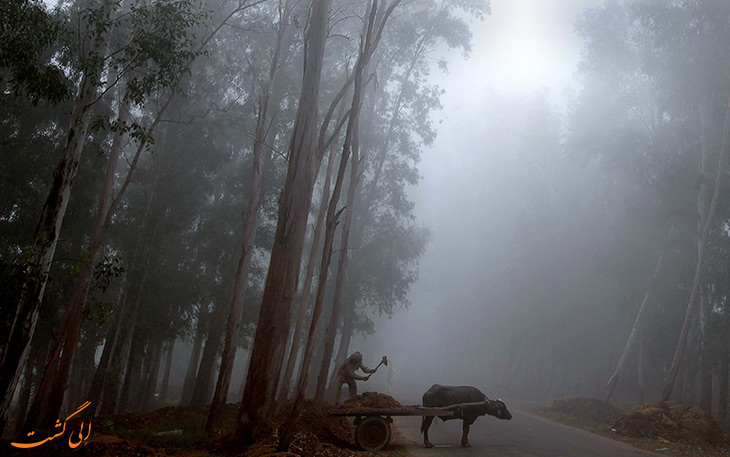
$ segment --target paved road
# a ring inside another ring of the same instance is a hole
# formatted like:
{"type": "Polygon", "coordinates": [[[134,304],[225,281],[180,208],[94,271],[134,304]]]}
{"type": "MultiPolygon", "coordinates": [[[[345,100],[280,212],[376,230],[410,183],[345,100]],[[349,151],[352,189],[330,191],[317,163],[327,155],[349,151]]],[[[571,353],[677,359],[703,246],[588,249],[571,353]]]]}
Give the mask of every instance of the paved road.
{"type": "Polygon", "coordinates": [[[662,456],[662,454],[639,450],[628,445],[566,426],[517,410],[512,410],[513,418],[509,421],[502,421],[489,416],[481,417],[472,425],[469,437],[471,448],[460,447],[461,427],[461,420],[455,420],[444,422],[436,419],[429,430],[429,437],[435,448],[425,449],[420,431],[420,417],[394,417],[394,436],[388,449],[405,453],[412,457],[479,457],[483,456],[500,457],[636,457],[662,456]]]}

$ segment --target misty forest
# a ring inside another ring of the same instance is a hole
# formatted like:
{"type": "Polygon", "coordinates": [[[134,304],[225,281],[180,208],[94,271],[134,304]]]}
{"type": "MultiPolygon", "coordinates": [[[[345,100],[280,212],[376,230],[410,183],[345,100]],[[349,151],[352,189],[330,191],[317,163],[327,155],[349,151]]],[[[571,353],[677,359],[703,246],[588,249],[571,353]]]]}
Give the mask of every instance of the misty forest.
{"type": "MultiPolygon", "coordinates": [[[[340,437],[327,452],[305,450],[303,424],[333,420],[328,408],[350,397],[340,367],[358,350],[371,380],[357,380],[357,389],[415,406],[431,385],[476,386],[490,399],[502,398],[515,416],[510,422],[479,418],[469,435],[476,455],[583,455],[564,449],[557,453],[499,453],[496,435],[526,441],[524,421],[566,398],[621,411],[690,408],[696,424],[710,422],[723,443],[703,454],[683,454],[669,432],[648,433],[673,455],[713,455],[728,451],[730,342],[730,2],[723,0],[122,0],[3,0],[0,4],[0,366],[0,428],[4,447],[76,414],[94,427],[82,449],[65,443],[12,450],[18,454],[143,455],[121,449],[162,433],[169,453],[193,449],[213,455],[362,455],[340,437]],[[123,428],[123,416],[136,434],[117,435],[116,454],[82,453],[123,428]],[[171,422],[195,411],[194,432],[179,424],[152,430],[161,410],[171,422]],[[564,59],[549,55],[550,38],[564,59]],[[537,19],[520,27],[515,16],[537,19]]],[[[418,423],[405,417],[394,422],[402,446],[395,455],[422,456],[418,423]]],[[[457,446],[461,424],[453,432],[433,428],[457,446]]],[[[464,408],[450,410],[467,424],[464,408]]]]}

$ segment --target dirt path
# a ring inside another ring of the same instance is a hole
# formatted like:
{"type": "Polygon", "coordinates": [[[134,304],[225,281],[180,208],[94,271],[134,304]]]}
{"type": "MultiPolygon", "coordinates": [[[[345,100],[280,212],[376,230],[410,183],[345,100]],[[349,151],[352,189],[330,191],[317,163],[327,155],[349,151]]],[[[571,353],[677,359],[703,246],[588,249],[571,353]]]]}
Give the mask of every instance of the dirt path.
{"type": "Polygon", "coordinates": [[[562,425],[525,412],[512,410],[513,417],[512,421],[501,421],[488,416],[479,418],[472,426],[469,437],[472,448],[460,447],[461,421],[442,422],[437,419],[429,430],[429,437],[436,447],[429,449],[424,448],[420,428],[420,417],[402,417],[394,418],[394,426],[395,432],[390,449],[396,455],[405,455],[411,457],[452,457],[456,456],[527,457],[636,457],[660,456],[663,454],[643,451],[620,442],[562,425]]]}

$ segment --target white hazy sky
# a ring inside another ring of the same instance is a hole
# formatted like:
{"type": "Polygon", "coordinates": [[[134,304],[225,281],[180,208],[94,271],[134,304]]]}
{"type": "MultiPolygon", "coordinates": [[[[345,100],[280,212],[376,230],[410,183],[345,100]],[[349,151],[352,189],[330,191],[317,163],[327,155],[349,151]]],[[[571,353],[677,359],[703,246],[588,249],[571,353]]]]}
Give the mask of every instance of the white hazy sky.
{"type": "Polygon", "coordinates": [[[492,14],[480,22],[472,23],[473,47],[469,60],[455,54],[449,61],[449,72],[443,76],[434,72],[432,80],[446,91],[442,98],[443,110],[434,115],[439,131],[435,144],[424,152],[419,170],[423,179],[413,192],[418,220],[432,229],[433,239],[421,263],[420,281],[411,289],[411,309],[398,311],[392,319],[376,318],[378,333],[366,339],[356,337],[350,349],[363,351],[367,363],[375,364],[381,355],[388,355],[395,370],[391,387],[385,385],[386,376],[374,377],[363,390],[389,391],[402,401],[419,401],[421,392],[433,383],[481,383],[467,373],[431,372],[429,367],[444,354],[457,359],[460,355],[448,350],[449,338],[442,339],[441,325],[446,314],[469,313],[469,305],[461,302],[479,287],[480,273],[464,266],[497,256],[499,240],[484,239],[483,234],[495,230],[496,214],[504,215],[507,209],[497,196],[503,177],[498,168],[506,161],[499,153],[500,145],[508,144],[509,129],[501,129],[520,122],[504,108],[512,106],[511,100],[523,99],[540,90],[547,90],[552,104],[564,109],[567,95],[575,85],[573,78],[583,42],[574,32],[575,18],[586,9],[601,6],[604,0],[491,0],[492,14]],[[479,144],[487,135],[492,139],[489,145],[479,144]]]}
{"type": "Polygon", "coordinates": [[[542,88],[548,88],[556,101],[564,89],[570,85],[582,45],[580,38],[574,33],[574,23],[576,16],[587,8],[600,6],[604,0],[491,0],[492,14],[483,21],[472,24],[473,38],[473,50],[469,59],[452,59],[449,72],[446,76],[434,75],[434,80],[447,91],[444,98],[445,115],[449,115],[462,106],[466,107],[480,104],[478,95],[493,89],[501,93],[528,94],[542,88]]]}
{"type": "Polygon", "coordinates": [[[474,157],[462,148],[445,160],[444,154],[456,150],[451,145],[469,143],[467,136],[472,129],[465,122],[476,122],[475,127],[490,108],[490,100],[496,96],[504,98],[523,98],[541,90],[547,90],[551,102],[561,108],[565,106],[566,97],[575,86],[574,77],[583,43],[580,37],[575,34],[574,25],[577,16],[587,9],[601,6],[604,0],[491,0],[492,15],[472,24],[473,42],[472,51],[468,60],[456,55],[450,59],[448,73],[444,74],[434,71],[432,80],[446,91],[442,98],[443,110],[434,114],[438,124],[439,134],[434,146],[425,152],[419,169],[424,178],[416,190],[428,204],[419,208],[419,216],[427,221],[434,215],[429,213],[429,208],[438,196],[431,193],[444,182],[458,176],[474,157]]]}

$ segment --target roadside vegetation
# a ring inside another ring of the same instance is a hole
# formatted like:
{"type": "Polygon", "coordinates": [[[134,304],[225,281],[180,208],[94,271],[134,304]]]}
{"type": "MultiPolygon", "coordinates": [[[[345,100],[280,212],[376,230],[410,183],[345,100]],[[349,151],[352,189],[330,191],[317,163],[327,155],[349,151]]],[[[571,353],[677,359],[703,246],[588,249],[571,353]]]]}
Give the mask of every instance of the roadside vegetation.
{"type": "Polygon", "coordinates": [[[726,456],[730,451],[730,437],[707,412],[696,406],[681,405],[670,402],[649,403],[630,409],[624,409],[598,399],[576,397],[557,400],[549,405],[539,407],[535,406],[526,408],[529,412],[566,425],[629,444],[635,447],[676,457],[715,457],[726,456]]]}

